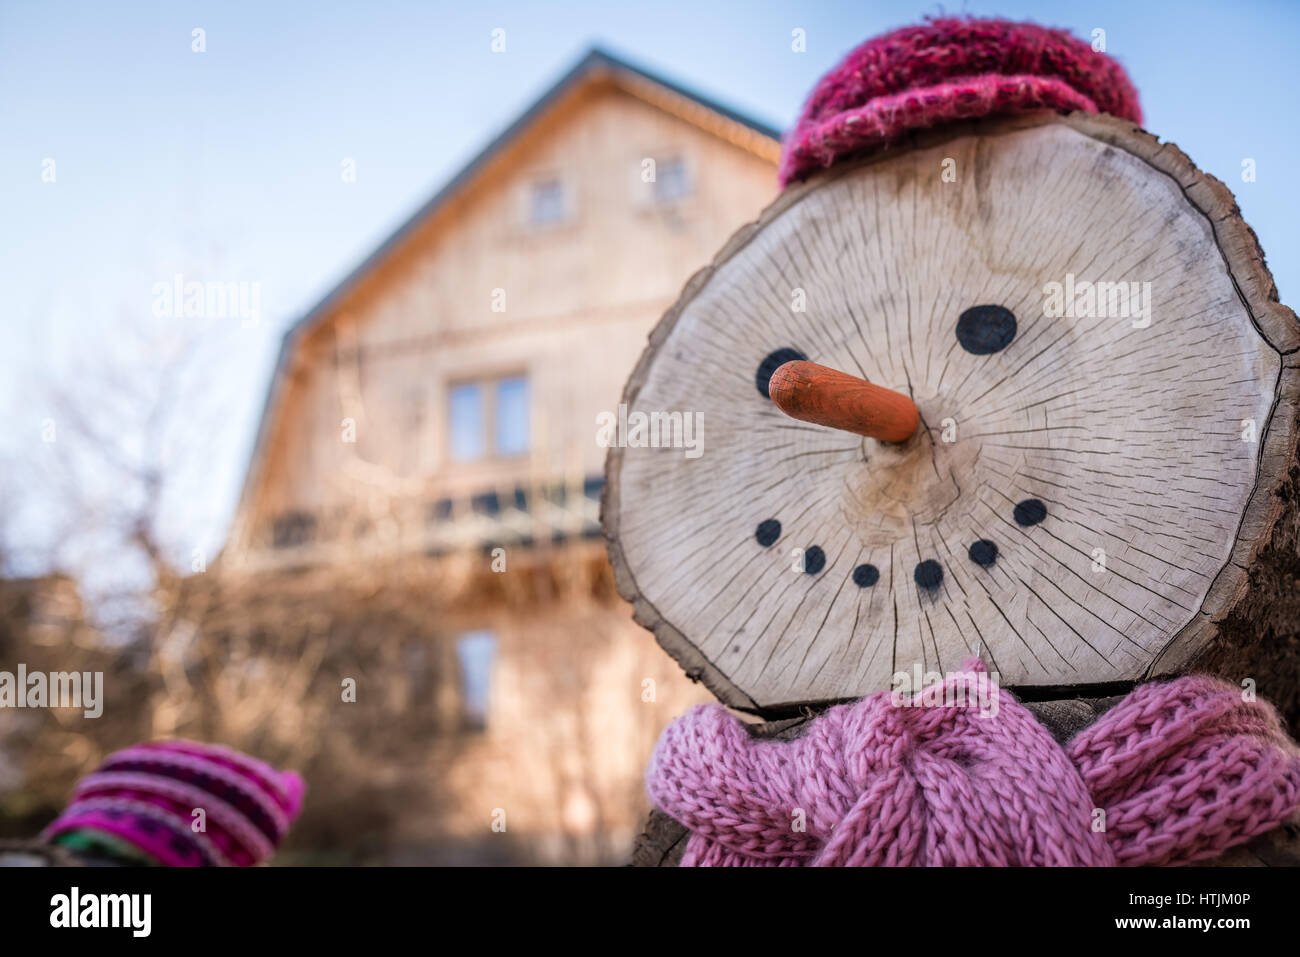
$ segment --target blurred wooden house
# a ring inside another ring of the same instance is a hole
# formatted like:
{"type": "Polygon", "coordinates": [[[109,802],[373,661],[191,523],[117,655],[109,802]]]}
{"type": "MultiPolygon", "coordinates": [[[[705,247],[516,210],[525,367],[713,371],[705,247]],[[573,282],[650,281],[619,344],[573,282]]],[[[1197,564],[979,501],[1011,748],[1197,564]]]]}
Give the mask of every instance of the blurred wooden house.
{"type": "Polygon", "coordinates": [[[598,520],[605,450],[596,441],[598,413],[616,411],[623,385],[652,328],[686,282],[739,226],[753,219],[775,195],[778,132],[609,54],[593,50],[287,333],[229,541],[214,571],[226,579],[399,564],[428,582],[432,613],[419,657],[442,657],[457,681],[428,695],[465,742],[447,776],[454,811],[440,812],[440,829],[489,834],[495,808],[507,811],[510,830],[527,835],[539,860],[596,859],[630,839],[638,818],[641,771],[656,733],[669,717],[705,694],[687,683],[611,591],[598,520]],[[548,748],[557,754],[537,794],[526,798],[520,784],[548,748]],[[603,830],[593,849],[574,849],[572,836],[603,830]]]}

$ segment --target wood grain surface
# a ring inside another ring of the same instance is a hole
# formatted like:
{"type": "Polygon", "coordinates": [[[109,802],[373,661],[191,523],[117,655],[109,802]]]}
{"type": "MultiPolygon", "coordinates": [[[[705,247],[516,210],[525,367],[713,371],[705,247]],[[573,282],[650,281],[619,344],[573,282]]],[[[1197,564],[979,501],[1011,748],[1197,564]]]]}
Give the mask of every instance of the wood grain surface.
{"type": "MultiPolygon", "coordinates": [[[[1225,674],[1233,667],[1219,624],[1251,603],[1249,572],[1259,552],[1296,523],[1294,499],[1279,493],[1296,461],[1299,329],[1293,312],[1281,306],[1257,245],[1227,190],[1173,147],[1120,120],[1078,115],[978,121],[914,139],[906,148],[819,176],[785,194],[694,277],[656,329],[623,395],[630,410],[694,412],[703,429],[704,453],[693,459],[668,449],[611,449],[602,515],[619,588],[664,647],[726,703],[765,715],[793,705],[851,698],[888,687],[895,673],[952,671],[975,647],[1007,688],[1092,688],[1185,669],[1214,650],[1225,674]],[[897,446],[790,419],[754,383],[766,358],[783,350],[909,396],[920,410],[921,428],[911,441],[897,446]],[[1053,315],[1050,289],[1109,283],[1084,315],[1053,315]],[[1129,316],[1113,297],[1133,289],[1129,316]]],[[[1266,697],[1270,674],[1253,675],[1266,697]]]]}

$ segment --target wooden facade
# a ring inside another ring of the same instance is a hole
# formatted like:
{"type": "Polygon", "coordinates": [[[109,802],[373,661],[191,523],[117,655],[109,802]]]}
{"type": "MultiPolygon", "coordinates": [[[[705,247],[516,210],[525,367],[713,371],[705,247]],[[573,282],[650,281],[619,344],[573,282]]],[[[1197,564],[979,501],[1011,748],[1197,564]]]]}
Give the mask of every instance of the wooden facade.
{"type": "Polygon", "coordinates": [[[737,227],[754,218],[774,193],[778,143],[772,134],[600,53],[593,54],[288,335],[226,554],[227,569],[354,557],[361,541],[385,551],[438,551],[442,545],[531,538],[536,531],[592,527],[605,451],[595,442],[597,414],[616,410],[621,390],[650,329],[689,278],[737,227]],[[523,377],[529,402],[528,451],[456,463],[449,454],[448,395],[458,383],[523,377]],[[498,530],[480,527],[449,541],[450,518],[498,518],[518,504],[531,518],[498,530]],[[540,224],[529,217],[539,188],[559,192],[559,212],[540,224]],[[666,196],[657,173],[675,177],[666,196]],[[657,179],[645,182],[652,161],[657,179]]]}
{"type": "MultiPolygon", "coordinates": [[[[646,804],[640,777],[658,732],[673,716],[709,695],[686,679],[617,597],[599,533],[599,502],[606,449],[597,442],[597,415],[616,412],[624,383],[658,318],[718,247],[776,195],[776,132],[620,60],[594,51],[287,334],[229,541],[214,569],[224,582],[255,581],[260,593],[280,574],[295,573],[285,596],[318,579],[336,600],[327,571],[388,589],[371,603],[393,600],[393,578],[426,609],[428,628],[418,637],[440,676],[456,675],[458,649],[486,633],[495,637],[490,700],[478,726],[442,721],[403,765],[440,786],[437,815],[418,811],[394,827],[400,860],[499,861],[492,848],[494,810],[508,813],[513,860],[606,863],[629,851],[646,804]],[[477,455],[457,456],[452,413],[457,388],[483,399],[488,432],[477,455]],[[494,405],[507,401],[526,400],[526,419],[504,443],[490,433],[494,405]]],[[[413,696],[409,708],[464,713],[470,692],[463,674],[413,696]]],[[[371,664],[357,695],[393,696],[410,678],[371,664]]],[[[345,722],[346,708],[313,709],[312,724],[345,722]]],[[[406,633],[390,637],[395,647],[413,641],[406,633]]]]}

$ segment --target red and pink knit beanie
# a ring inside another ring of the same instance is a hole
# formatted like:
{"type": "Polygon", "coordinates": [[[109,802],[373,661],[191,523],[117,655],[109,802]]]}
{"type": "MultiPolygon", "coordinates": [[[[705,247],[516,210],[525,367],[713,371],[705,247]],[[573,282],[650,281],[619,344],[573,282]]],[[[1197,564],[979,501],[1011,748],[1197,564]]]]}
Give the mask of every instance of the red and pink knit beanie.
{"type": "Polygon", "coordinates": [[[305,785],[295,772],[283,772],[233,749],[183,740],[171,740],[136,745],[110,755],[97,770],[79,781],[67,809],[42,833],[47,842],[76,833],[104,834],[139,851],[146,861],[167,866],[252,866],[270,859],[301,808],[305,785]]]}
{"type": "Polygon", "coordinates": [[[779,174],[782,187],[800,181],[842,159],[869,154],[893,144],[909,132],[957,120],[1038,110],[1103,112],[1139,123],[1142,118],[1137,93],[1122,67],[1116,61],[1062,30],[1000,20],[940,18],[873,38],[852,51],[816,85],[792,131],[786,137],[779,174]]]}

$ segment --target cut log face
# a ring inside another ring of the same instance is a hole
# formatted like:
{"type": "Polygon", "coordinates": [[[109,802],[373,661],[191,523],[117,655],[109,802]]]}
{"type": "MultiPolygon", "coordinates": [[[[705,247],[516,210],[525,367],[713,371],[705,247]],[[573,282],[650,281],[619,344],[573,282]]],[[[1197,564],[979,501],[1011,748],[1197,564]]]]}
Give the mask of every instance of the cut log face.
{"type": "Polygon", "coordinates": [[[1294,457],[1297,372],[1284,360],[1298,346],[1294,315],[1277,305],[1261,258],[1227,191],[1170,147],[1118,120],[1075,115],[977,123],[790,189],[691,283],[656,330],[623,398],[630,413],[692,413],[703,454],[662,447],[611,448],[603,519],[620,588],[664,646],[729,704],[758,710],[858,696],[892,686],[895,673],[952,671],[977,648],[1004,686],[1082,686],[1133,679],[1189,660],[1215,638],[1213,622],[1242,598],[1251,557],[1280,514],[1271,491],[1294,457]],[[791,359],[805,359],[909,396],[920,410],[920,429],[897,445],[788,417],[766,395],[771,372],[791,359]]]}

